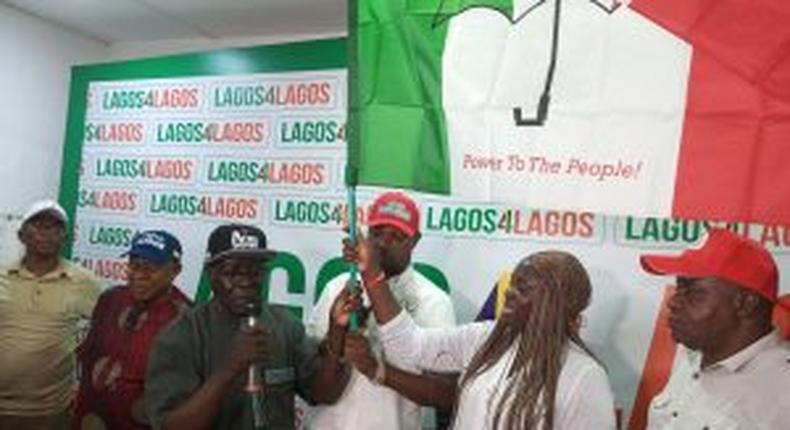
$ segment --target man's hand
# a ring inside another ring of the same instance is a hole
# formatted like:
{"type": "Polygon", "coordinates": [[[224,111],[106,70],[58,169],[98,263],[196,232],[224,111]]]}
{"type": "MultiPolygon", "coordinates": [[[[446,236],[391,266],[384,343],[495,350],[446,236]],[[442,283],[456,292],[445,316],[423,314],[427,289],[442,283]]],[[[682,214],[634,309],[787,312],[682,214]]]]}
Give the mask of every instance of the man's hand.
{"type": "Polygon", "coordinates": [[[370,379],[373,379],[377,370],[378,362],[373,355],[370,346],[369,340],[363,335],[359,333],[348,333],[345,340],[344,359],[360,372],[370,379]]]}
{"type": "Polygon", "coordinates": [[[342,240],[342,254],[343,258],[347,263],[359,265],[359,252],[358,252],[360,240],[363,240],[362,233],[358,231],[356,238],[356,246],[352,245],[351,239],[347,237],[342,240]]]}
{"type": "Polygon", "coordinates": [[[262,327],[255,327],[253,328],[244,328],[238,332],[234,341],[231,352],[225,363],[225,369],[234,375],[246,371],[251,365],[263,362],[268,358],[268,336],[262,327]]]}
{"type": "Polygon", "coordinates": [[[342,327],[343,328],[347,327],[350,318],[350,314],[362,308],[361,289],[357,287],[352,295],[347,286],[346,286],[335,299],[331,308],[330,318],[330,326],[342,327]]]}
{"type": "Polygon", "coordinates": [[[343,240],[343,256],[344,260],[350,263],[355,263],[365,279],[369,279],[375,277],[381,272],[380,265],[380,259],[379,250],[359,231],[356,237],[356,243],[354,247],[348,237],[343,240]]]}

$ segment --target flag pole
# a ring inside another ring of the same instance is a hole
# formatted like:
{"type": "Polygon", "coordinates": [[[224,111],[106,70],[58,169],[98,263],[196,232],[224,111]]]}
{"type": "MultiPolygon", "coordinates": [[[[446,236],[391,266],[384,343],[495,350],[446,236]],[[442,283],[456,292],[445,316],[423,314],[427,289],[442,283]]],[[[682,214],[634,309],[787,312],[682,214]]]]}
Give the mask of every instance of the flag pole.
{"type": "MultiPolygon", "coordinates": [[[[356,109],[358,109],[358,37],[356,29],[358,6],[358,0],[349,0],[348,5],[348,15],[349,35],[347,41],[348,82],[347,91],[347,117],[346,136],[347,154],[345,178],[347,186],[347,215],[349,231],[349,237],[352,247],[356,247],[357,241],[357,220],[356,187],[358,183],[359,156],[358,152],[359,146],[359,119],[356,109]]],[[[350,277],[347,286],[350,293],[355,293],[360,286],[360,275],[357,264],[353,262],[349,266],[350,277]]],[[[349,331],[355,331],[359,329],[358,312],[352,312],[349,321],[349,331]]]]}
{"type": "MultiPolygon", "coordinates": [[[[352,247],[356,247],[357,241],[357,220],[356,197],[356,187],[352,185],[347,187],[348,193],[347,198],[349,235],[349,239],[352,247]]],[[[355,293],[360,286],[360,275],[358,267],[354,261],[349,264],[349,280],[347,287],[350,293],[355,293]]],[[[359,324],[357,312],[351,312],[349,322],[349,331],[357,331],[359,328],[359,324]]]]}

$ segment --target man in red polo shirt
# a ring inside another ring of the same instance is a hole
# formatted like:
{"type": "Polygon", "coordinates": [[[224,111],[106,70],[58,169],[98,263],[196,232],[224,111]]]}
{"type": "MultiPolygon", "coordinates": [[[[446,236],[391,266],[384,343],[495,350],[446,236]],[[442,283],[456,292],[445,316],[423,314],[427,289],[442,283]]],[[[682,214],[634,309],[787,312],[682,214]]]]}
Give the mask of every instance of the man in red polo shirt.
{"type": "Polygon", "coordinates": [[[74,429],[142,430],[150,428],[145,415],[143,402],[144,380],[149,355],[154,337],[192,303],[173,283],[181,268],[180,260],[182,251],[179,241],[170,233],[160,230],[140,232],[134,237],[130,249],[126,254],[129,259],[126,285],[113,287],[102,294],[93,313],[90,331],[78,352],[82,374],[74,423],[74,429]]]}

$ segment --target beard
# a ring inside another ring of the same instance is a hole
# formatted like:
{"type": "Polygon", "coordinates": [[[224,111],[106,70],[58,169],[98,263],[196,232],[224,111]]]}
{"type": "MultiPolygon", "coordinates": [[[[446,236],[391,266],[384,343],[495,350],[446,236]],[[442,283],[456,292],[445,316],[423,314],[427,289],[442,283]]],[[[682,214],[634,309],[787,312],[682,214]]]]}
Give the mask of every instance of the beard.
{"type": "Polygon", "coordinates": [[[386,277],[390,277],[398,275],[403,273],[408,265],[409,260],[401,261],[393,256],[389,254],[382,250],[381,256],[380,267],[384,273],[386,277]]]}

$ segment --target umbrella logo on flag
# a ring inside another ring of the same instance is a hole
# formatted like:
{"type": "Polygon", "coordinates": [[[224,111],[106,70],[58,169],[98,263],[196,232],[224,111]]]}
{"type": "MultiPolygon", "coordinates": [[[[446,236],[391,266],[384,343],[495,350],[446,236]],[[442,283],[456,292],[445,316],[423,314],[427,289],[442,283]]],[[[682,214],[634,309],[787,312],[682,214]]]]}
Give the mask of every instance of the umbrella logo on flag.
{"type": "MultiPolygon", "coordinates": [[[[551,50],[544,80],[543,89],[534,115],[530,117],[525,116],[524,108],[517,106],[512,109],[515,126],[543,126],[548,118],[549,108],[551,100],[551,93],[559,51],[559,40],[561,20],[561,4],[563,0],[553,0],[554,10],[551,39],[551,50]]],[[[494,10],[510,21],[511,25],[515,25],[536,9],[546,4],[550,0],[539,0],[521,12],[514,18],[511,13],[487,0],[479,0],[473,1],[456,11],[452,11],[447,5],[448,0],[443,0],[439,5],[433,20],[432,26],[434,29],[445,23],[454,17],[472,9],[483,8],[494,10]]],[[[624,4],[619,0],[587,0],[593,5],[599,8],[604,12],[611,15],[624,4]]]]}

